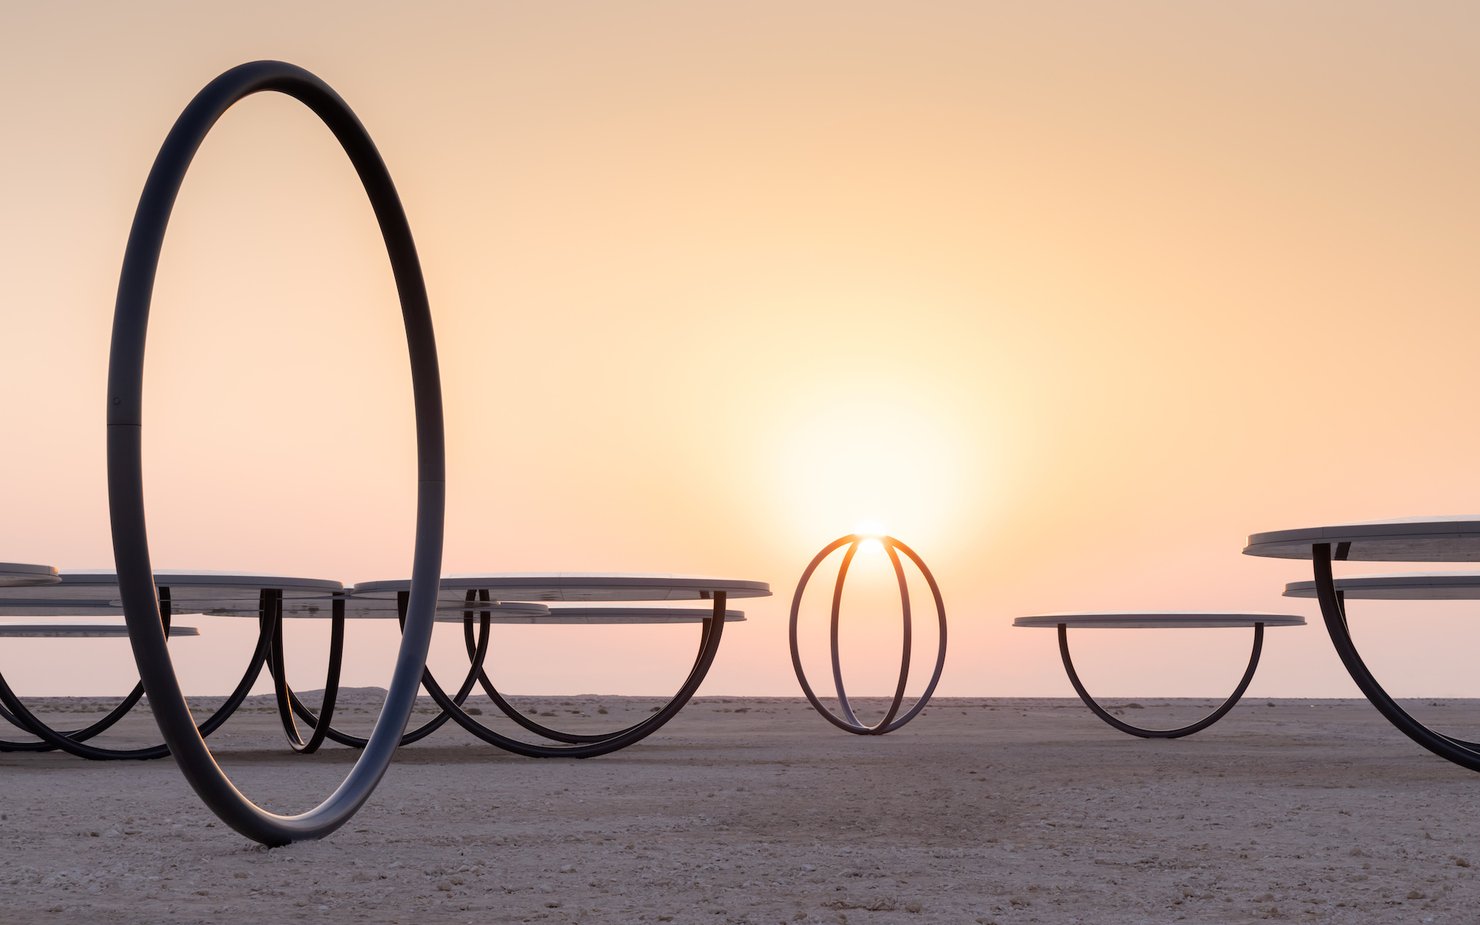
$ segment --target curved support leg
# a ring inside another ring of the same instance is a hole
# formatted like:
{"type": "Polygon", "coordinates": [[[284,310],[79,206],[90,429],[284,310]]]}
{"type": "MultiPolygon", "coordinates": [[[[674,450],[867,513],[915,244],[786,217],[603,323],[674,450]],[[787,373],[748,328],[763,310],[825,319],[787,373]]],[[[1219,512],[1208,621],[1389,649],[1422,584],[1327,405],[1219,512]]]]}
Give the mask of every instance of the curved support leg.
{"type": "MultiPolygon", "coordinates": [[[[1331,544],[1315,544],[1313,548],[1313,566],[1317,595],[1325,625],[1334,647],[1353,681],[1372,704],[1393,726],[1417,743],[1435,754],[1470,770],[1480,771],[1480,746],[1444,735],[1425,726],[1400,707],[1373,676],[1358,652],[1350,635],[1342,594],[1336,590],[1332,566],[1333,554],[1331,544]]],[[[1343,558],[1342,549],[1335,558],[1343,558]]]]}
{"type": "MultiPolygon", "coordinates": [[[[485,693],[507,718],[531,733],[559,742],[574,745],[600,742],[616,736],[624,735],[643,724],[646,720],[613,731],[597,734],[577,734],[564,732],[537,722],[511,704],[497,689],[489,677],[482,659],[476,654],[472,624],[473,611],[464,611],[464,640],[471,660],[477,665],[479,682],[485,693]]],[[[707,618],[703,622],[698,648],[693,666],[680,690],[692,682],[706,648],[713,620],[707,618]]],[[[491,598],[486,590],[478,592],[480,600],[487,601],[491,598]]],[[[474,592],[468,591],[470,601],[474,592]]]]}
{"type": "MultiPolygon", "coordinates": [[[[324,719],[322,713],[316,714],[306,706],[284,682],[285,695],[293,713],[313,727],[316,736],[322,733],[324,738],[345,746],[358,749],[366,746],[368,739],[334,729],[331,723],[324,719]]],[[[490,617],[484,613],[481,622],[481,627],[475,649],[474,666],[465,677],[453,699],[459,706],[467,699],[476,682],[476,668],[481,666],[486,655],[490,637],[490,617]]],[[[413,730],[403,733],[399,746],[412,744],[428,736],[446,723],[451,718],[443,711],[413,730]]],[[[329,691],[326,687],[326,700],[332,711],[332,703],[329,699],[329,691]]],[[[334,689],[337,695],[338,674],[334,678],[334,689]]]]}
{"type": "Polygon", "coordinates": [[[1066,624],[1060,623],[1057,628],[1060,652],[1069,680],[1085,705],[1102,720],[1114,728],[1131,735],[1144,738],[1177,738],[1193,734],[1212,725],[1224,716],[1238,703],[1254,676],[1262,649],[1264,623],[1255,623],[1252,650],[1248,665],[1233,694],[1211,713],[1195,723],[1175,729],[1157,730],[1142,728],[1125,722],[1112,715],[1099,705],[1083,685],[1073,665],[1069,650],[1066,624]]]}
{"type": "MultiPolygon", "coordinates": [[[[423,685],[438,704],[457,724],[482,741],[522,756],[541,758],[589,758],[609,753],[629,746],[655,732],[673,718],[689,701],[704,679],[718,650],[723,631],[727,594],[719,593],[714,596],[713,614],[706,622],[703,642],[696,664],[684,684],[669,702],[646,720],[593,742],[554,746],[526,743],[501,734],[477,722],[448,697],[428,671],[423,676],[423,685]]],[[[481,669],[481,660],[474,664],[481,669]]]]}
{"type": "MultiPolygon", "coordinates": [[[[61,735],[75,742],[85,741],[107,730],[124,717],[139,701],[144,693],[142,683],[137,683],[132,691],[117,705],[105,715],[86,727],[70,731],[55,730],[56,734],[61,735]]],[[[21,742],[0,739],[0,752],[56,751],[57,747],[47,741],[21,742]]],[[[0,709],[1,716],[23,731],[31,732],[33,728],[19,717],[4,709],[0,709]]],[[[4,676],[0,675],[0,684],[4,676]]]]}
{"type": "Polygon", "coordinates": [[[271,621],[273,627],[270,664],[279,716],[291,749],[302,754],[314,753],[322,745],[330,727],[339,689],[345,630],[345,598],[337,593],[331,605],[331,636],[323,699],[309,739],[303,741],[297,727],[286,674],[281,591],[264,591],[261,605],[263,618],[271,621]]]}
{"type": "MultiPolygon", "coordinates": [[[[138,701],[141,687],[101,720],[85,729],[70,733],[54,730],[34,715],[14,693],[0,674],[0,700],[21,720],[23,728],[42,739],[41,743],[19,743],[30,747],[23,750],[37,750],[36,744],[48,749],[58,749],[89,760],[146,760],[167,757],[170,753],[167,746],[163,745],[133,749],[121,749],[89,745],[83,739],[103,731],[118,721],[138,701]]],[[[246,699],[268,657],[271,638],[271,625],[266,621],[260,621],[257,645],[246,669],[235,688],[219,708],[197,726],[201,738],[208,737],[229,719],[246,699]]],[[[161,617],[167,635],[170,616],[168,588],[160,588],[161,617]]]]}
{"type": "MultiPolygon", "coordinates": [[[[520,711],[499,692],[480,663],[479,680],[485,692],[506,717],[530,732],[555,741],[575,745],[603,742],[614,737],[625,735],[649,722],[651,717],[625,727],[605,733],[585,734],[568,733],[539,723],[520,711]]],[[[707,649],[714,622],[713,618],[706,618],[702,625],[699,643],[694,663],[680,688],[680,692],[692,685],[696,690],[703,677],[700,667],[707,649]]]]}
{"type": "MultiPolygon", "coordinates": [[[[74,742],[83,742],[109,729],[130,712],[143,696],[144,690],[142,682],[138,682],[119,704],[98,720],[82,729],[66,731],[47,728],[55,735],[63,736],[74,742]]],[[[32,713],[30,722],[1,708],[0,713],[15,726],[40,737],[41,741],[31,742],[17,742],[0,740],[0,752],[15,751],[51,751],[59,748],[44,734],[35,732],[36,724],[43,725],[32,713]]],[[[160,588],[161,617],[167,638],[171,613],[169,588],[160,588]]],[[[1,674],[0,684],[6,684],[1,674]]]]}

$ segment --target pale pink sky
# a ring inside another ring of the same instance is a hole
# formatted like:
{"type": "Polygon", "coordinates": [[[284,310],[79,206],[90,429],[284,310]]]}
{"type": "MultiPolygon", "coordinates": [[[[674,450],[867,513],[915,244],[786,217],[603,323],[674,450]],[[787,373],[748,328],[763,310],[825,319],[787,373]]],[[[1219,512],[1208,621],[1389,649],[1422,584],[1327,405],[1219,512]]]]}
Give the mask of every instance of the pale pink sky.
{"type": "MultiPolygon", "coordinates": [[[[1247,532],[1381,517],[1480,511],[1475,395],[1480,195],[1480,12],[1462,5],[1360,4],[675,4],[84,4],[0,6],[0,248],[2,560],[110,567],[104,475],[104,375],[114,287],[134,204],[159,142],[190,95],[224,68],[271,56],[313,69],[350,101],[378,143],[401,192],[422,254],[441,347],[450,457],[445,571],[612,570],[717,574],[769,580],[777,592],[730,633],[704,693],[794,694],[784,623],[792,586],[814,550],[864,521],[880,522],[932,563],[950,608],[953,646],[941,694],[1069,695],[1050,633],[1009,628],[1018,614],[1088,608],[1316,610],[1278,595],[1307,566],[1240,557],[1247,532]]],[[[154,557],[160,567],[271,570],[354,582],[408,572],[413,498],[409,388],[394,291],[364,195],[328,133],[297,103],[260,96],[233,109],[204,145],[176,209],[156,291],[146,383],[146,460],[154,557]]],[[[657,691],[682,674],[686,633],[508,632],[503,669],[513,691],[657,691]]],[[[1085,675],[1111,693],[1218,694],[1230,687],[1244,659],[1245,633],[1153,636],[1126,632],[1085,638],[1085,675]]],[[[1476,695],[1466,656],[1480,641],[1471,606],[1429,609],[1439,615],[1358,622],[1400,693],[1476,695]]],[[[0,649],[0,665],[25,693],[123,691],[131,668],[124,643],[32,643],[0,649]]],[[[1273,631],[1250,696],[1355,696],[1320,628],[1273,631]]],[[[197,620],[206,635],[179,648],[188,691],[218,690],[243,656],[245,626],[197,620]]],[[[851,646],[862,686],[880,688],[894,654],[893,615],[860,599],[851,646]]],[[[349,684],[384,684],[394,633],[367,630],[346,669],[349,684]]]]}

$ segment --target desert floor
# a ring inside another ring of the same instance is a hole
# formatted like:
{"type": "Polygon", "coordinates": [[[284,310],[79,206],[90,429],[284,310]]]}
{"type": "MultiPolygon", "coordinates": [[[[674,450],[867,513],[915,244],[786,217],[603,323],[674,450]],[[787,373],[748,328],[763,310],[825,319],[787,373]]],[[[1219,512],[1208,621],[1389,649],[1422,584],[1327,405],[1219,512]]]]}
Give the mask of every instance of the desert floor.
{"type": "MultiPolygon", "coordinates": [[[[498,752],[449,727],[401,754],[372,800],[350,824],[326,840],[269,850],[255,846],[214,819],[194,796],[171,761],[98,763],[38,753],[0,755],[0,923],[352,921],[374,923],[551,922],[957,923],[1332,922],[1473,923],[1480,919],[1479,776],[1427,754],[1395,731],[1364,702],[1247,700],[1217,726],[1182,740],[1140,740],[1112,731],[1076,701],[939,699],[910,726],[881,739],[849,736],[826,724],[800,699],[699,698],[662,732],[619,754],[586,761],[530,760],[498,752]]],[[[356,755],[333,745],[313,757],[288,754],[270,701],[257,697],[212,740],[241,789],[280,811],[301,810],[329,794],[356,755]]],[[[585,696],[541,699],[530,707],[581,730],[623,724],[646,714],[654,701],[585,696]]],[[[1196,716],[1198,701],[1149,701],[1123,706],[1126,718],[1146,724],[1196,716]]],[[[367,731],[379,704],[376,691],[355,691],[342,709],[345,727],[367,731]]],[[[1416,704],[1432,718],[1480,719],[1480,703],[1451,701],[1416,704]]],[[[43,702],[49,717],[81,716],[98,704],[81,700],[43,702]]],[[[111,743],[139,741],[152,730],[142,710],[111,743]]]]}

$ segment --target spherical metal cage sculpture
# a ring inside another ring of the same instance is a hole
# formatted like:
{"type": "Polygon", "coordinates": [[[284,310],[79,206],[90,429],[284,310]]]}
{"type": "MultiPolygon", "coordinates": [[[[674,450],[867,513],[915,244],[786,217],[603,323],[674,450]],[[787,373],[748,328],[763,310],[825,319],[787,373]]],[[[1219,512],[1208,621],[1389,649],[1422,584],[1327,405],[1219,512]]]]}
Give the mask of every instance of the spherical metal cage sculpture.
{"type": "Polygon", "coordinates": [[[323,837],[347,822],[368,798],[387,769],[410,716],[425,667],[439,585],[445,511],[445,443],[438,360],[427,295],[416,249],[401,202],[385,165],[364,127],[340,96],[310,71],[279,61],[257,61],[230,69],[203,88],[182,112],[161,147],[141,195],[127,245],[115,307],[108,376],[107,461],[111,532],[122,605],[142,684],[168,749],[199,796],[223,821],[246,836],[269,846],[323,837]],[[241,793],[217,765],[185,701],[166,646],[166,636],[149,553],[144,504],[141,449],[142,386],[148,318],[155,276],[173,204],[195,153],[219,118],[240,99],[266,90],[286,94],[307,106],[333,133],[356,170],[376,215],[398,290],[411,366],[418,454],[418,492],[413,567],[407,619],[387,698],[364,751],[339,787],[319,805],[299,815],[283,816],[262,809],[241,793]]]}
{"type": "Polygon", "coordinates": [[[789,624],[789,640],[793,667],[804,694],[815,709],[827,720],[845,731],[860,735],[880,735],[896,730],[910,721],[928,705],[943,671],[947,644],[947,620],[941,592],[932,574],[921,558],[910,548],[892,537],[851,534],[831,542],[815,556],[802,574],[792,602],[789,624]],[[896,577],[900,594],[903,626],[902,658],[897,685],[890,705],[878,722],[871,725],[859,721],[847,695],[842,675],[839,644],[842,594],[849,569],[861,545],[876,540],[887,554],[896,577]],[[801,661],[798,639],[799,612],[805,590],[813,574],[825,559],[843,546],[848,546],[840,565],[832,597],[830,616],[831,664],[840,715],[822,703],[807,680],[801,661]],[[937,615],[939,640],[936,661],[931,678],[916,702],[902,712],[911,663],[912,645],[912,610],[908,584],[899,553],[909,558],[919,570],[931,591],[937,615]]]}

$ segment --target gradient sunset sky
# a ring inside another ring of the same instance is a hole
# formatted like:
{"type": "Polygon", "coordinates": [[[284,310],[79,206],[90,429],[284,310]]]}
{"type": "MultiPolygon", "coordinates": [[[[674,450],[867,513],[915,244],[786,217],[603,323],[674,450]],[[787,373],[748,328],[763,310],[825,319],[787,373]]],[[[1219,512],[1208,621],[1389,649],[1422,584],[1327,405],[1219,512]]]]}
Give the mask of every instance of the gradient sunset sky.
{"type": "MultiPolygon", "coordinates": [[[[1089,609],[1243,609],[1318,614],[1278,593],[1309,566],[1240,556],[1248,532],[1391,517],[1480,511],[1477,336],[1480,332],[1480,10],[1462,4],[1210,3],[267,4],[0,5],[0,295],[7,326],[0,342],[0,560],[111,568],[104,472],[104,375],[117,275],[136,199],[164,134],[199,86],[241,61],[279,57],[319,73],[357,110],[395,177],[420,248],[439,336],[450,455],[445,571],[607,570],[730,575],[771,581],[777,597],[744,605],[752,621],[729,632],[704,694],[794,694],[784,617],[801,568],[830,539],[872,522],[919,550],[941,581],[952,623],[943,695],[1071,695],[1050,633],[1009,628],[1019,614],[1089,609]]],[[[330,134],[297,102],[261,94],[230,111],[202,148],[176,207],[154,296],[143,434],[155,565],[276,572],[359,581],[409,573],[414,487],[409,379],[394,287],[366,198],[330,134]]],[[[513,691],[659,692],[683,675],[691,632],[513,632],[497,665],[513,691]]],[[[1085,639],[1085,678],[1110,693],[1223,694],[1246,656],[1245,632],[1107,633],[1085,639]]],[[[1420,617],[1392,608],[1355,628],[1399,693],[1475,695],[1476,606],[1426,604],[1420,617]]],[[[8,643],[0,665],[24,693],[124,691],[133,676],[124,643],[8,643]],[[87,648],[86,668],[55,667],[72,645],[87,648]]],[[[1250,696],[1356,696],[1319,625],[1271,632],[1250,696]]],[[[246,624],[196,620],[206,634],[179,647],[187,692],[228,687],[247,648],[246,624]]],[[[883,679],[896,650],[896,614],[862,595],[850,639],[861,677],[883,679]]],[[[384,625],[360,632],[346,682],[384,685],[396,634],[384,625]]],[[[433,665],[455,664],[450,634],[433,665]]]]}

